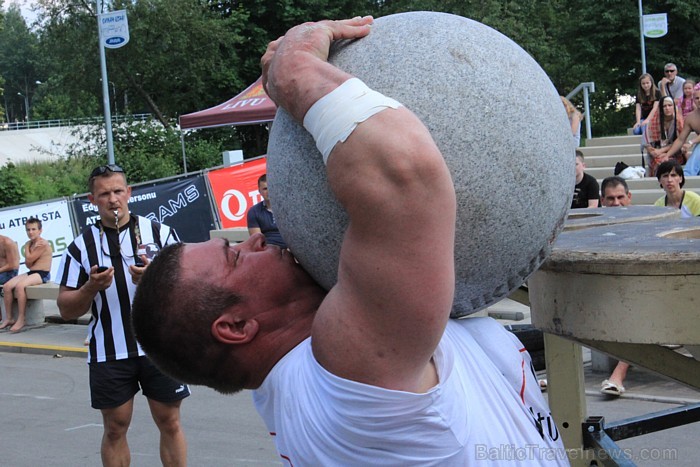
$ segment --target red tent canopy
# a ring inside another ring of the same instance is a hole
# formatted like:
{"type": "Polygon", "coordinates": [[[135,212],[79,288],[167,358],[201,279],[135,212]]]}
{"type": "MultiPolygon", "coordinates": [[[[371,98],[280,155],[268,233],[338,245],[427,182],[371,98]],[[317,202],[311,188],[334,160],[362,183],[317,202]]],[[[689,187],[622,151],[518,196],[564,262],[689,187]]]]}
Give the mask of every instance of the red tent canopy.
{"type": "Polygon", "coordinates": [[[180,116],[180,129],[187,129],[210,128],[208,127],[247,125],[268,122],[274,119],[276,111],[276,106],[264,91],[261,77],[238,95],[223,103],[208,109],[180,116]]]}

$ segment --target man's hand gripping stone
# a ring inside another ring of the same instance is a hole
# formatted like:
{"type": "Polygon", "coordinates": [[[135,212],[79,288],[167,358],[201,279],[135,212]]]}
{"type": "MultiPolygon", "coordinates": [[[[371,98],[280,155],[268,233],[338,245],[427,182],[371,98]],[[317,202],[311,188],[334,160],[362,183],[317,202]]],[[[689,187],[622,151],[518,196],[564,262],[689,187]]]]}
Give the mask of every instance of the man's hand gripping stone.
{"type": "Polygon", "coordinates": [[[305,23],[289,30],[285,35],[270,43],[261,61],[263,84],[267,93],[275,103],[289,112],[296,121],[301,122],[306,112],[312,104],[352,76],[327,63],[330,47],[333,41],[345,39],[356,39],[364,37],[369,33],[373,19],[370,15],[346,20],[305,23]]]}

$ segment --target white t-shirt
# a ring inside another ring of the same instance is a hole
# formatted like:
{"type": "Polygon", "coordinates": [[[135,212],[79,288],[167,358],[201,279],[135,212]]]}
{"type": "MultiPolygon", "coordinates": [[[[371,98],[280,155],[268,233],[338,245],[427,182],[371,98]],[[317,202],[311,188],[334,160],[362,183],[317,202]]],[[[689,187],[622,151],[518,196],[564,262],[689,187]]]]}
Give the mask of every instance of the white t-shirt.
{"type": "Polygon", "coordinates": [[[539,388],[527,353],[516,337],[491,318],[470,318],[457,321],[451,319],[434,355],[440,383],[429,391],[421,394],[390,390],[339,378],[323,369],[313,357],[310,339],[306,339],[279,361],[253,396],[255,404],[275,442],[280,456],[295,466],[312,465],[334,466],[373,465],[492,465],[496,462],[511,465],[569,465],[561,439],[539,388]]]}

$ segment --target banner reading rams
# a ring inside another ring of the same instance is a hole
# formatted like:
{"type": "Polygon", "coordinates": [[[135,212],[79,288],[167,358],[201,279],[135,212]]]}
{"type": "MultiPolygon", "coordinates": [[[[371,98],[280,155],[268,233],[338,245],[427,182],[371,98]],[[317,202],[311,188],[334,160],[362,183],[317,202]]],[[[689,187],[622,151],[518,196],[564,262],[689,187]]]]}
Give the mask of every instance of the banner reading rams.
{"type": "MultiPolygon", "coordinates": [[[[129,201],[129,209],[131,213],[143,216],[174,228],[183,242],[201,242],[209,239],[209,231],[216,228],[204,176],[199,174],[194,176],[178,178],[173,180],[136,186],[132,186],[132,195],[129,201]]],[[[94,223],[99,219],[97,208],[88,201],[86,194],[73,200],[78,224],[81,228],[94,223]]]]}

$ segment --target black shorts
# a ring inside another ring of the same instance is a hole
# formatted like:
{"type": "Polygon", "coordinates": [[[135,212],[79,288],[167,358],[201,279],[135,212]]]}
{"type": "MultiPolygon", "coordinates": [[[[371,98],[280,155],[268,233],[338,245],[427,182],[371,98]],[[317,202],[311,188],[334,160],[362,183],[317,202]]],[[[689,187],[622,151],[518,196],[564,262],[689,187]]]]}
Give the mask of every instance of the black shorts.
{"type": "Polygon", "coordinates": [[[28,271],[27,275],[35,274],[39,274],[42,280],[42,283],[47,283],[50,279],[50,271],[35,270],[31,270],[29,271],[28,271]]]}
{"type": "Polygon", "coordinates": [[[141,388],[147,398],[163,403],[170,403],[179,401],[187,397],[191,394],[188,386],[169,377],[158,370],[146,356],[106,362],[89,363],[91,402],[92,407],[96,409],[106,409],[118,407],[130,400],[141,388]]]}

